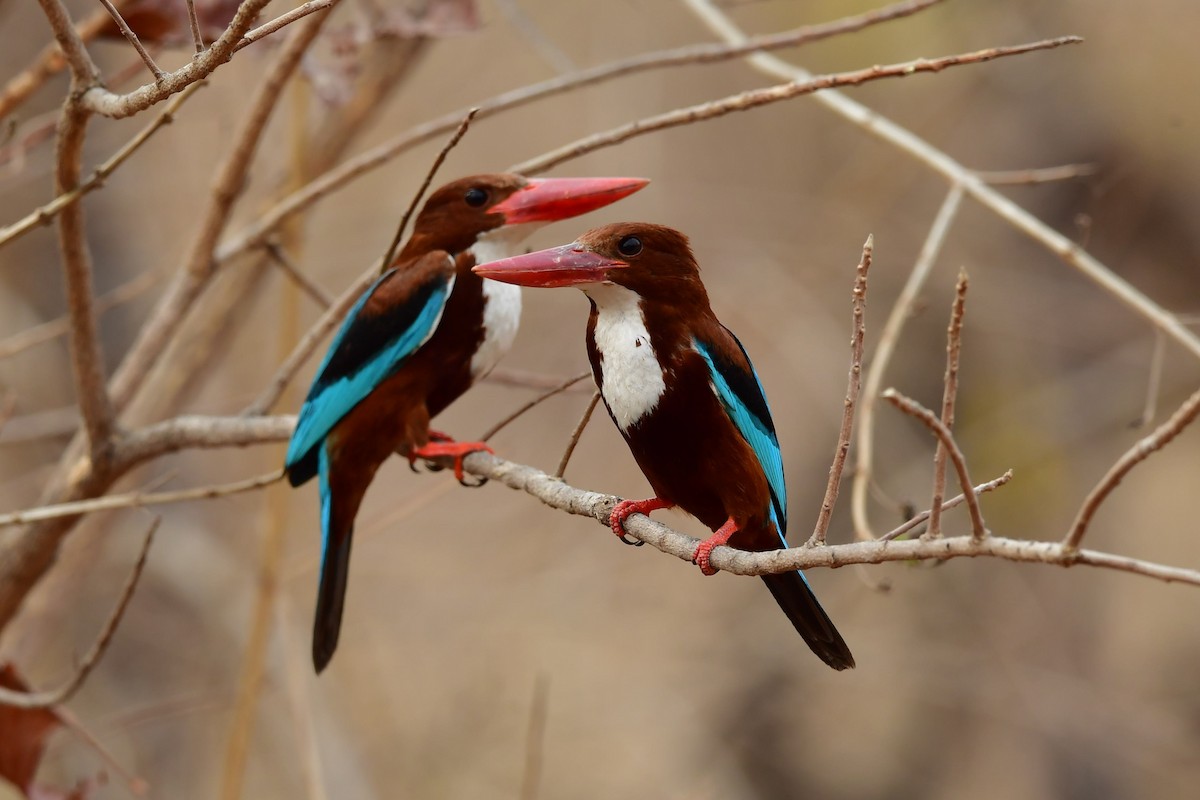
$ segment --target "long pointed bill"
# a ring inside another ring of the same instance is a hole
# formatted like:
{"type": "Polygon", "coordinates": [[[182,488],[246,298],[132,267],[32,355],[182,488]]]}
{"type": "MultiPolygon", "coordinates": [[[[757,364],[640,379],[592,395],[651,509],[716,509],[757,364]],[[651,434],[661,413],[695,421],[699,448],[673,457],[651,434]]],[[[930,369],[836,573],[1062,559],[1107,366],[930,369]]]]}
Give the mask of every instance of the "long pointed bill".
{"type": "Polygon", "coordinates": [[[551,222],[577,216],[602,207],[621,199],[643,188],[650,181],[640,178],[545,178],[541,179],[530,179],[526,185],[492,208],[490,212],[503,214],[507,225],[535,222],[551,222]]]}
{"type": "Polygon", "coordinates": [[[549,288],[601,282],[607,280],[609,270],[628,267],[627,263],[606,257],[574,243],[475,266],[472,271],[481,276],[506,283],[543,288],[549,288]]]}

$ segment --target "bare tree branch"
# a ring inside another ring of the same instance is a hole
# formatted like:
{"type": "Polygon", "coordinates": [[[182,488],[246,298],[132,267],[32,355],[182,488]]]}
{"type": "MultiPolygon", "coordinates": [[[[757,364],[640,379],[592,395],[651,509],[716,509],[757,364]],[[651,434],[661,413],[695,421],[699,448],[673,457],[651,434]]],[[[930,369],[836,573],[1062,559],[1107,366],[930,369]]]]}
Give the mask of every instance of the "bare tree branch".
{"type": "MultiPolygon", "coordinates": [[[[961,335],[968,281],[965,271],[960,271],[947,334],[947,354],[941,422],[948,432],[953,430],[961,343],[961,335]]],[[[945,490],[945,470],[947,454],[947,444],[939,438],[935,453],[933,487],[928,529],[925,535],[931,538],[940,537],[941,508],[945,490]]]]}
{"type": "MultiPolygon", "coordinates": [[[[860,127],[915,158],[947,179],[1013,226],[1058,256],[1179,343],[1194,355],[1200,357],[1200,338],[1186,328],[1176,316],[1168,312],[1077,245],[989,186],[973,172],[910,131],[838,91],[828,91],[817,94],[817,100],[860,127]]],[[[709,28],[731,45],[744,43],[748,37],[710,0],[682,0],[709,28]]],[[[746,60],[762,72],[795,81],[811,80],[811,73],[766,53],[755,53],[746,60]]]]}
{"type": "MultiPolygon", "coordinates": [[[[878,10],[821,25],[807,26],[779,33],[750,38],[733,45],[708,43],[652,52],[605,64],[509,91],[477,104],[479,111],[477,120],[542,99],[643,71],[676,66],[719,63],[753,52],[798,46],[913,14],[942,0],[906,0],[878,10]]],[[[282,221],[410,149],[454,130],[469,109],[464,108],[444,115],[414,128],[330,170],[282,200],[253,223],[222,244],[217,253],[217,261],[224,261],[260,244],[282,221]]]]}
{"type": "MultiPolygon", "coordinates": [[[[196,82],[205,78],[232,57],[240,41],[269,0],[243,0],[228,27],[212,45],[192,59],[188,64],[173,72],[166,74],[154,83],[145,85],[126,94],[116,94],[93,82],[92,86],[85,88],[79,100],[88,111],[112,118],[124,118],[150,107],[196,82]]],[[[57,0],[38,0],[44,4],[57,2],[57,0]]]]}
{"type": "Polygon", "coordinates": [[[547,399],[562,393],[571,387],[579,383],[592,375],[590,370],[565,380],[557,385],[543,392],[495,424],[479,437],[479,441],[487,442],[507,426],[547,399]]]}
{"type": "Polygon", "coordinates": [[[852,86],[887,78],[903,78],[917,73],[938,72],[951,67],[980,63],[1081,42],[1081,37],[1065,36],[1016,46],[990,48],[973,52],[932,59],[923,59],[804,79],[741,93],[724,98],[671,111],[588,136],[510,167],[510,171],[522,174],[537,174],[596,150],[615,145],[651,132],[692,123],[842,86],[852,86]]]}
{"type": "Polygon", "coordinates": [[[851,346],[852,356],[847,389],[838,439],[825,493],[814,530],[807,542],[808,547],[824,544],[834,508],[839,492],[843,470],[849,450],[856,405],[861,385],[862,362],[865,344],[865,317],[866,295],[873,250],[873,236],[869,235],[863,246],[861,258],[857,268],[852,294],[853,318],[851,346]]]}
{"type": "MultiPolygon", "coordinates": [[[[114,402],[121,410],[127,405],[169,343],[171,338],[182,322],[185,313],[208,283],[215,269],[213,249],[243,188],[250,163],[258,147],[263,130],[277,104],[283,88],[299,64],[301,58],[320,30],[328,15],[327,9],[310,18],[293,32],[259,84],[240,129],[233,138],[234,144],[217,174],[209,203],[179,274],[170,285],[115,374],[112,387],[114,402]]],[[[257,0],[246,0],[243,9],[257,0]]],[[[206,54],[216,48],[215,43],[206,54]]]]}

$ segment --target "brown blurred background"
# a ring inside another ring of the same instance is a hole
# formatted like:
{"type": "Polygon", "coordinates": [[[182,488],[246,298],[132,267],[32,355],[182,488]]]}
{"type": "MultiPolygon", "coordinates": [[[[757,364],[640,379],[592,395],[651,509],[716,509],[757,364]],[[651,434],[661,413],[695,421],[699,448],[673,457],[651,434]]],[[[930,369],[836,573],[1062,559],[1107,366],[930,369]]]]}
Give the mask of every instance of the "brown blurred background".
{"type": "MultiPolygon", "coordinates": [[[[605,529],[495,485],[467,492],[445,473],[414,475],[397,459],[381,470],[360,514],[342,644],[328,672],[314,679],[307,655],[318,553],[317,497],[311,486],[168,508],[142,584],[105,659],[69,707],[160,798],[213,798],[220,787],[268,528],[283,523],[287,534],[243,796],[304,798],[315,780],[329,797],[517,798],[521,793],[536,686],[546,691],[540,798],[1169,798],[1195,796],[1200,768],[1200,591],[1123,574],[982,560],[813,571],[811,581],[859,660],[856,671],[835,674],[810,655],[757,580],[711,577],[651,550],[619,547],[605,529]]],[[[1090,161],[1100,168],[1093,178],[1003,191],[1174,312],[1200,314],[1200,50],[1200,9],[1192,1],[957,0],[899,22],[781,55],[819,73],[1078,33],[1086,44],[855,89],[853,95],[975,169],[1014,169],[1090,161]]],[[[867,335],[878,332],[947,190],[944,180],[806,98],[652,135],[581,158],[554,173],[646,175],[654,184],[618,206],[538,232],[530,246],[563,244],[591,225],[623,218],[667,223],[690,234],[717,312],[751,352],[770,397],[786,458],[794,539],[816,518],[845,391],[851,279],[865,235],[875,234],[867,335]]],[[[958,431],[977,481],[1015,469],[1014,483],[983,501],[991,529],[1011,537],[1061,538],[1086,492],[1137,437],[1155,338],[1150,327],[1093,284],[969,199],[965,201],[886,382],[932,406],[940,398],[946,312],[959,266],[971,273],[958,431]]],[[[223,68],[167,128],[86,203],[100,292],[180,260],[218,163],[271,47],[257,44],[223,68]]],[[[439,179],[498,169],[595,130],[772,81],[736,61],[639,74],[478,122],[450,157],[439,179]]],[[[97,517],[72,536],[63,561],[33,595],[0,649],[38,685],[52,685],[93,638],[127,573],[146,517],[130,512],[97,517]]],[[[557,67],[514,25],[510,4],[480,3],[480,29],[432,42],[350,153],[445,112],[554,74],[557,67]]],[[[1133,473],[1101,510],[1088,545],[1180,566],[1200,566],[1200,431],[1193,429],[1133,473]]],[[[334,294],[382,251],[438,145],[416,149],[324,201],[303,226],[298,263],[334,294]]],[[[5,510],[31,506],[63,445],[73,395],[63,339],[0,362],[0,384],[17,394],[19,425],[0,433],[0,502],[5,510]]],[[[682,5],[664,0],[573,3],[521,0],[519,8],[572,64],[584,66],[713,37],[682,5]]],[[[253,399],[285,351],[287,284],[271,272],[179,405],[146,413],[235,413],[253,399]]],[[[526,292],[522,333],[505,366],[565,376],[584,370],[585,300],[576,292],[526,292]]],[[[54,229],[45,228],[0,251],[0,337],[64,311],[54,229]]],[[[932,442],[912,421],[881,407],[877,443],[879,486],[896,500],[928,503],[932,442]]],[[[500,455],[552,471],[588,394],[575,392],[550,400],[495,439],[500,455]]],[[[342,108],[297,89],[276,113],[231,231],[253,217],[287,168],[296,115],[338,115],[342,108]]],[[[609,420],[596,417],[566,474],[574,485],[639,498],[649,490],[609,420]]],[[[228,480],[276,468],[283,448],[180,454],[123,480],[128,489],[171,471],[173,487],[228,480]]],[[[0,223],[9,223],[51,197],[51,144],[0,168],[0,223]]],[[[870,2],[736,2],[728,11],[749,32],[770,32],[872,8],[870,2]]],[[[36,6],[0,1],[0,75],[15,75],[50,37],[36,6]]],[[[494,384],[477,387],[437,423],[459,437],[475,437],[531,394],[494,384]]],[[[63,786],[106,767],[69,733],[56,735],[42,776],[63,786]]],[[[104,346],[114,366],[150,309],[155,291],[104,316],[104,346]]],[[[1198,385],[1196,359],[1167,346],[1158,422],[1198,385]]],[[[151,118],[94,122],[86,156],[97,164],[151,118]]],[[[21,124],[56,109],[66,82],[60,78],[21,110],[21,124]]],[[[104,69],[118,69],[133,57],[122,41],[91,46],[104,69]]],[[[881,531],[901,521],[896,508],[874,502],[871,517],[881,531]]],[[[846,485],[830,538],[851,537],[846,485]]],[[[348,0],[329,26],[349,24],[365,7],[348,0]]],[[[314,364],[279,409],[294,412],[314,364]]],[[[97,797],[128,796],[115,776],[97,797]]],[[[661,513],[665,522],[696,533],[695,522],[661,513]]],[[[188,58],[178,49],[161,57],[169,69],[188,58]]],[[[302,326],[320,311],[301,297],[302,326]]],[[[962,533],[968,521],[955,512],[946,525],[962,533]]]]}

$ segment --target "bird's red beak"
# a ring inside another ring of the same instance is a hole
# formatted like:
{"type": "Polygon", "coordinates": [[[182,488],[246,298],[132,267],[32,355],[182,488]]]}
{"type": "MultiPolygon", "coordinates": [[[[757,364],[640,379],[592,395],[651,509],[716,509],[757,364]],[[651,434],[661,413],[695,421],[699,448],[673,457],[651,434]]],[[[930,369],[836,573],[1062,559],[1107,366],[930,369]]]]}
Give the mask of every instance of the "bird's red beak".
{"type": "Polygon", "coordinates": [[[604,256],[587,249],[582,245],[573,243],[568,245],[548,249],[475,266],[472,271],[481,276],[506,283],[543,288],[551,288],[607,281],[609,270],[628,267],[627,263],[604,256]]]}
{"type": "Polygon", "coordinates": [[[506,225],[535,222],[551,222],[577,216],[608,205],[637,191],[649,183],[648,179],[636,178],[545,178],[529,180],[527,184],[490,209],[491,213],[502,213],[506,225]]]}

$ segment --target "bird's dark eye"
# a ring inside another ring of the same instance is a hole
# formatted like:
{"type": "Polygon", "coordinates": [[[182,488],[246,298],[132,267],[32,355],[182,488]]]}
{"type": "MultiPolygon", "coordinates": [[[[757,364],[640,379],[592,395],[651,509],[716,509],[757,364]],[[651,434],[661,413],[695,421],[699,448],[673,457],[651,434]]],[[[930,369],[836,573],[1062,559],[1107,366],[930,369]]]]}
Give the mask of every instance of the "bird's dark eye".
{"type": "Polygon", "coordinates": [[[466,203],[470,206],[478,208],[486,204],[489,198],[488,192],[482,188],[474,187],[467,191],[464,198],[466,203]]]}
{"type": "Polygon", "coordinates": [[[622,238],[618,244],[618,250],[621,255],[628,257],[639,255],[643,248],[641,240],[636,236],[631,235],[622,238]]]}

